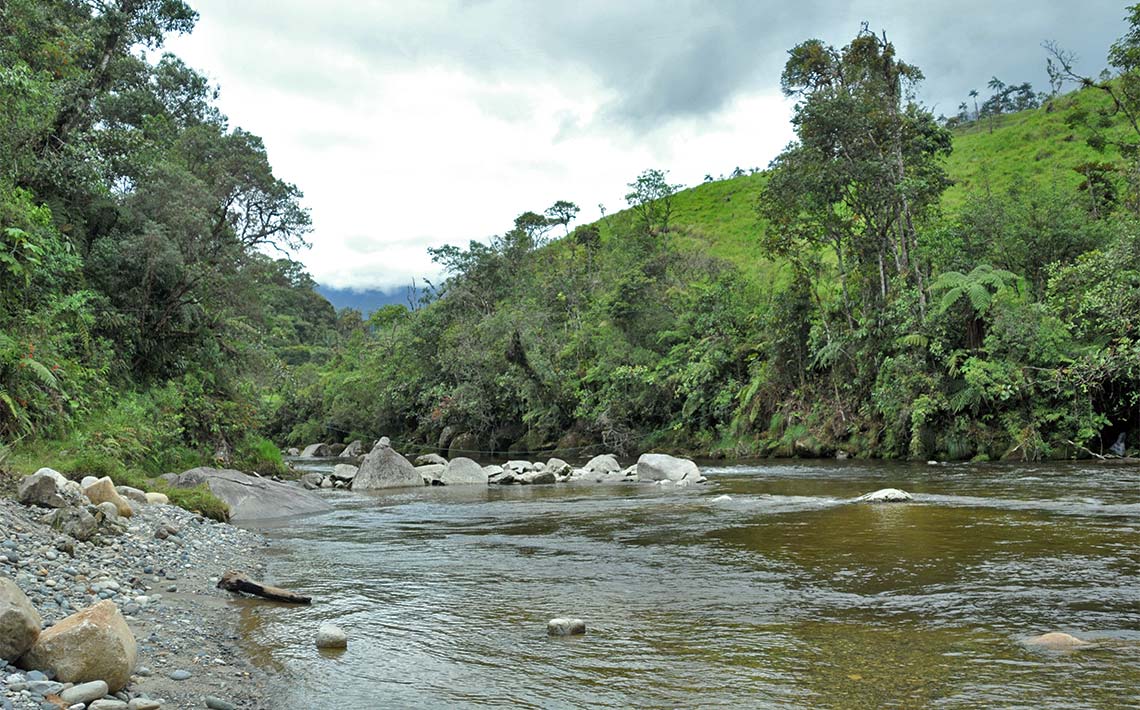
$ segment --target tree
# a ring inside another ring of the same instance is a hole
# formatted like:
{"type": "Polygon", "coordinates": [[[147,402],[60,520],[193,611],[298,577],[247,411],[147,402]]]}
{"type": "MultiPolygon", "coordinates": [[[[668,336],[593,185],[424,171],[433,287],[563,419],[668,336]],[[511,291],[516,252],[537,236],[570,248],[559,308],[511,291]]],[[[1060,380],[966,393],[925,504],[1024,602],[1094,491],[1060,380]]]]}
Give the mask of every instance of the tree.
{"type": "Polygon", "coordinates": [[[667,178],[668,171],[649,169],[644,171],[632,182],[626,185],[632,190],[624,196],[627,203],[637,216],[644,230],[649,233],[663,233],[668,231],[672,208],[672,197],[682,186],[668,183],[667,178]]]}
{"type": "Polygon", "coordinates": [[[894,275],[918,289],[920,308],[925,309],[924,290],[925,271],[917,249],[918,223],[948,185],[940,160],[951,151],[950,134],[913,100],[914,88],[923,76],[917,68],[898,60],[891,42],[869,31],[865,24],[851,43],[839,50],[812,39],[793,48],[780,81],[785,95],[798,98],[793,118],[798,140],[772,162],[773,173],[761,196],[760,212],[768,221],[764,245],[770,253],[809,256],[826,247],[835,253],[847,319],[854,322],[853,282],[861,291],[860,302],[875,307],[885,303],[894,275]]]}
{"type": "Polygon", "coordinates": [[[549,224],[559,224],[563,226],[566,234],[569,234],[568,226],[576,217],[580,210],[578,206],[572,202],[562,200],[558,200],[544,212],[549,224]]]}

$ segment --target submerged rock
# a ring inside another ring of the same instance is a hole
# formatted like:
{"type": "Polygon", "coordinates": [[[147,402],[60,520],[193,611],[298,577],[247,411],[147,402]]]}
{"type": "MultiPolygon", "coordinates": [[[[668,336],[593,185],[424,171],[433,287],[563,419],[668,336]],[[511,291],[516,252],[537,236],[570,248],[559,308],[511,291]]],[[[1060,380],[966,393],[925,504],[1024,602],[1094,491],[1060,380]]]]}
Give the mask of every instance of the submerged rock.
{"type": "Polygon", "coordinates": [[[858,502],[877,503],[904,502],[910,501],[914,498],[908,493],[900,489],[890,488],[882,489],[860,496],[854,500],[858,502]]]}
{"type": "Polygon", "coordinates": [[[570,618],[554,618],[549,621],[547,629],[548,635],[555,636],[580,635],[586,633],[586,626],[584,621],[580,619],[570,618]]]}
{"type": "Polygon", "coordinates": [[[1078,648],[1092,645],[1092,643],[1063,632],[1051,632],[1045,634],[1027,639],[1025,643],[1029,645],[1036,646],[1053,650],[1062,650],[1078,648]]]}

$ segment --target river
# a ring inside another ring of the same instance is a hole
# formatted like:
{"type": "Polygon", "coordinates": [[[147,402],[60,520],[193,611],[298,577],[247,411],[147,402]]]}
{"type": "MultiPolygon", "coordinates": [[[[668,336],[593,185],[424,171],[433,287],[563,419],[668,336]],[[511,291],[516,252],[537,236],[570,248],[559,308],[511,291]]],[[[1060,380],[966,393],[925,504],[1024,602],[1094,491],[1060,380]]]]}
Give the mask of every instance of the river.
{"type": "Polygon", "coordinates": [[[311,608],[240,604],[245,643],[258,662],[276,670],[286,706],[376,708],[694,708],[1140,708],[1140,468],[1121,465],[924,465],[833,461],[701,466],[710,483],[680,491],[642,484],[461,487],[402,490],[380,495],[329,492],[334,511],[268,528],[274,547],[268,574],[274,582],[314,595],[311,608]],[[1024,644],[1030,636],[1059,629],[1097,643],[1077,652],[1046,651],[1024,644]],[[318,652],[311,640],[323,620],[340,625],[350,636],[346,653],[318,652]],[[900,487],[916,495],[910,504],[849,504],[850,497],[884,487],[900,487]],[[556,615],[583,618],[589,627],[585,637],[547,637],[546,621],[556,615]]]}

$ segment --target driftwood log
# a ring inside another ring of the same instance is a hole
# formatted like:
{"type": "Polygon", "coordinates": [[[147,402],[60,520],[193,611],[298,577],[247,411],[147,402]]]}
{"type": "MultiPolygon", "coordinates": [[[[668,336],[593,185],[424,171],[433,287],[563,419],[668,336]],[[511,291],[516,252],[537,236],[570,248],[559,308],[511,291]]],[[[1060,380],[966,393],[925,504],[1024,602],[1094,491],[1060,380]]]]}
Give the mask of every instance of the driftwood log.
{"type": "Polygon", "coordinates": [[[306,605],[311,604],[311,597],[302,595],[280,588],[266,585],[248,578],[242,571],[231,570],[223,574],[216,586],[221,589],[233,592],[240,592],[255,595],[271,600],[306,605]]]}

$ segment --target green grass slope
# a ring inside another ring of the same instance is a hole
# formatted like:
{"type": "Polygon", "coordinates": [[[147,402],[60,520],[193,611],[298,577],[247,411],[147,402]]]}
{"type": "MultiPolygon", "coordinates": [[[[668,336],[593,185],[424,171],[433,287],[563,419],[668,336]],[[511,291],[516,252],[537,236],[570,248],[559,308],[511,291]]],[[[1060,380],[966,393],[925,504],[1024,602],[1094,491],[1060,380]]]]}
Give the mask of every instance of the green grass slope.
{"type": "MultiPolygon", "coordinates": [[[[961,208],[968,196],[988,189],[1000,194],[1021,181],[1043,186],[1052,184],[1064,191],[1075,190],[1082,178],[1073,168],[1090,161],[1113,162],[1120,158],[1113,148],[1100,154],[1086,144],[1084,130],[1067,125],[1066,118],[1074,107],[1094,113],[1111,105],[1102,91],[1087,89],[1058,97],[1040,108],[973,122],[954,129],[954,150],[946,162],[946,170],[954,184],[943,195],[942,208],[950,216],[961,208]]],[[[761,254],[757,236],[766,226],[755,210],[768,176],[762,173],[700,184],[675,194],[671,221],[672,239],[678,248],[699,251],[733,262],[760,285],[779,279],[780,269],[761,254]]],[[[1120,119],[1113,119],[1108,135],[1124,135],[1129,130],[1120,119]]],[[[628,219],[628,211],[611,215],[609,219],[628,219]]]]}

